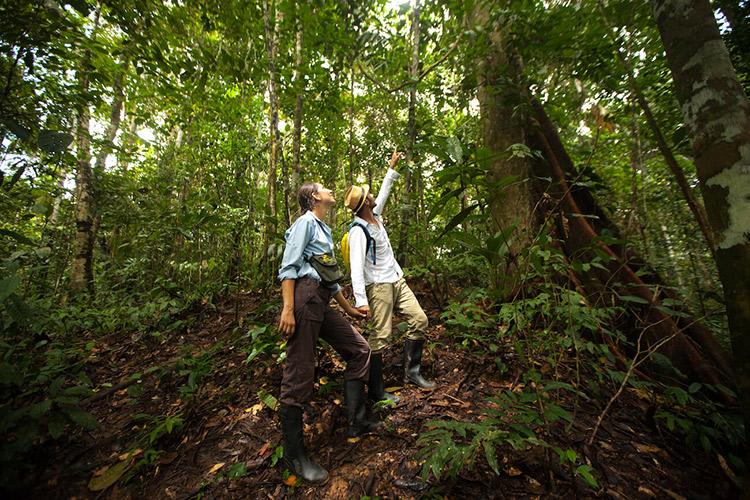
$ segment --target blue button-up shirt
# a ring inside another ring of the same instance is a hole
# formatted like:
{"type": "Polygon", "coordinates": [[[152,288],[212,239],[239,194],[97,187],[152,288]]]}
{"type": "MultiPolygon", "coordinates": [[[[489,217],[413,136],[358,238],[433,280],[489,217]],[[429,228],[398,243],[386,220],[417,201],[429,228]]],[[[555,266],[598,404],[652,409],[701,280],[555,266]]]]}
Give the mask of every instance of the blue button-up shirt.
{"type": "MultiPolygon", "coordinates": [[[[319,255],[327,253],[334,255],[334,248],[331,230],[325,223],[316,217],[312,211],[308,211],[297,219],[285,233],[285,239],[286,243],[282,261],[278,276],[281,281],[289,279],[295,280],[304,277],[310,277],[320,282],[320,277],[313,267],[309,264],[308,259],[313,255],[319,255]]],[[[332,294],[337,293],[342,288],[337,284],[329,286],[332,294]]]]}

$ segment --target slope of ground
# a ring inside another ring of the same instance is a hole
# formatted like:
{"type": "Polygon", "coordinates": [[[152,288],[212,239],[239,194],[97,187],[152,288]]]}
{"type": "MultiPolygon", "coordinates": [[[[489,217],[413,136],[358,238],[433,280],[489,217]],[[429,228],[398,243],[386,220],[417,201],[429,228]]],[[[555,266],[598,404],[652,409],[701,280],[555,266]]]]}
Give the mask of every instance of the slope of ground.
{"type": "Polygon", "coordinates": [[[501,475],[495,475],[481,458],[473,469],[441,482],[420,480],[421,464],[415,460],[416,442],[429,420],[479,420],[488,398],[502,391],[518,390],[517,369],[501,375],[495,367],[494,358],[469,352],[446,335],[437,311],[428,311],[431,323],[425,372],[439,383],[432,392],[400,386],[398,348],[385,355],[387,385],[398,387],[401,403],[377,414],[386,422],[386,432],[350,442],[344,434],[345,416],[339,382],[343,371],[340,360],[326,347],[320,348],[317,393],[305,416],[307,446],[313,456],[330,471],[330,480],[323,486],[294,485],[278,466],[272,466],[281,437],[276,413],[271,407],[281,379],[281,367],[267,352],[273,349],[243,334],[253,325],[275,322],[275,310],[264,306],[259,293],[228,299],[216,306],[202,306],[188,316],[190,326],[165,338],[135,338],[117,334],[97,341],[89,375],[101,391],[87,408],[103,424],[94,432],[74,434],[40,450],[32,488],[22,496],[66,498],[279,498],[283,497],[358,498],[362,497],[415,498],[427,495],[460,498],[516,497],[709,498],[733,498],[739,495],[717,457],[685,446],[680,439],[655,427],[647,404],[634,392],[627,392],[616,402],[591,448],[584,446],[602,405],[578,408],[571,431],[551,436],[589,459],[598,479],[599,489],[592,489],[558,464],[556,456],[545,465],[544,453],[538,449],[523,450],[497,449],[501,475]],[[245,365],[251,346],[267,349],[245,365]],[[135,373],[141,373],[140,383],[129,383],[135,373]],[[119,480],[102,491],[91,491],[115,480],[119,480]]]}

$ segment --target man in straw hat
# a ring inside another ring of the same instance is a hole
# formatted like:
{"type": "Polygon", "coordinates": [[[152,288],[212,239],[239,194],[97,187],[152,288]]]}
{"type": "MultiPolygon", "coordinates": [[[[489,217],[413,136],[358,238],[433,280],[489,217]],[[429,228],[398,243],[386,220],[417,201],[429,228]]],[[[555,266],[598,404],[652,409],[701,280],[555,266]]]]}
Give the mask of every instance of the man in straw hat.
{"type": "Polygon", "coordinates": [[[430,389],[436,384],[424,378],[420,373],[425,330],[428,324],[427,317],[404,278],[402,269],[395,258],[391,244],[381,218],[382,211],[389,195],[393,181],[401,177],[394,169],[402,153],[394,151],[386,174],[376,199],[369,191],[369,186],[350,186],[345,194],[345,205],[356,215],[349,231],[349,248],[352,285],[355,298],[355,308],[372,318],[374,329],[368,340],[372,351],[369,381],[369,397],[377,401],[387,400],[396,401],[397,397],[384,391],[382,351],[390,344],[393,312],[397,312],[407,318],[408,328],[404,345],[404,383],[430,389]]]}

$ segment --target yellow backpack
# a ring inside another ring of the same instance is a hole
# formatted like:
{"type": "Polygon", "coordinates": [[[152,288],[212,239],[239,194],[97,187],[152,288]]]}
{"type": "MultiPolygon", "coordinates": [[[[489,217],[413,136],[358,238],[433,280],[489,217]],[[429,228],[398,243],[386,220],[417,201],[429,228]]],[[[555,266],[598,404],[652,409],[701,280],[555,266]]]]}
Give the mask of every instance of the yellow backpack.
{"type": "Polygon", "coordinates": [[[351,272],[349,236],[349,231],[354,227],[360,227],[364,232],[366,239],[366,254],[371,253],[370,257],[374,265],[376,262],[376,243],[370,234],[365,225],[355,221],[350,224],[341,241],[341,248],[342,256],[347,270],[350,274],[351,272]]]}

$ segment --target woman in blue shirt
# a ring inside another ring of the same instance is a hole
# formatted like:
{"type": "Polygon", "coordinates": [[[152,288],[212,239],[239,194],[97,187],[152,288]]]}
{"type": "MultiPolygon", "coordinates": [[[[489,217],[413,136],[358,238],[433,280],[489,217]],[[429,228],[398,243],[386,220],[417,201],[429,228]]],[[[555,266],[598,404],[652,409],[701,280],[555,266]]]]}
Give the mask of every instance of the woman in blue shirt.
{"type": "Polygon", "coordinates": [[[330,228],[322,221],[335,202],[332,191],[317,183],[305,183],[298,191],[298,202],[303,213],[285,233],[286,246],[278,276],[281,281],[283,304],[279,327],[283,335],[288,336],[280,399],[281,404],[280,413],[284,443],[284,458],[287,466],[298,476],[309,482],[325,482],[328,477],[327,471],[308,458],[303,445],[302,418],[303,405],[311,398],[313,391],[317,339],[322,338],[334,348],[347,363],[344,386],[348,423],[348,437],[356,437],[383,425],[365,420],[365,403],[364,386],[369,377],[370,347],[356,329],[337,311],[330,307],[330,297],[334,298],[348,315],[359,318],[364,316],[345,299],[338,283],[324,285],[319,274],[310,262],[311,256],[327,254],[333,257],[333,241],[330,228]]]}

